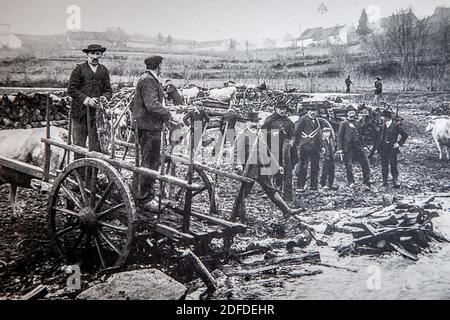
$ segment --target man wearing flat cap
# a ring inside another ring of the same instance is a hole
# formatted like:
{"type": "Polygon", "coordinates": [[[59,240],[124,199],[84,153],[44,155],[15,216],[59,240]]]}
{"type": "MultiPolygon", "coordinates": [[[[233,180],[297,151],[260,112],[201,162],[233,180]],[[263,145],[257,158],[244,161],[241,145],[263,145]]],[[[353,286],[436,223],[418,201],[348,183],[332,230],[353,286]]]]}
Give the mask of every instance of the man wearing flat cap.
{"type": "Polygon", "coordinates": [[[376,147],[381,158],[383,186],[388,187],[389,166],[393,180],[393,185],[395,188],[399,188],[398,177],[399,173],[398,170],[397,157],[400,152],[399,149],[404,144],[408,137],[408,135],[398,122],[394,122],[392,112],[388,110],[383,110],[382,115],[384,121],[376,147]]]}
{"type": "MultiPolygon", "coordinates": [[[[88,134],[88,124],[92,129],[92,135],[93,141],[88,141],[94,151],[101,151],[100,144],[97,133],[96,120],[96,112],[95,108],[99,106],[100,102],[105,103],[112,97],[112,91],[110,82],[109,71],[105,66],[99,63],[106,49],[100,45],[92,44],[82,51],[87,54],[87,61],[81,64],[77,64],[70,77],[68,89],[68,94],[73,100],[71,108],[73,134],[73,143],[78,146],[85,147],[88,134]],[[91,123],[87,123],[87,111],[90,115],[91,123]]],[[[75,154],[75,159],[82,157],[75,154]]]]}
{"type": "MultiPolygon", "coordinates": [[[[154,170],[158,170],[160,163],[161,137],[164,124],[170,122],[171,116],[169,110],[165,105],[163,88],[159,80],[163,58],[160,56],[153,56],[145,59],[146,71],[139,79],[136,86],[133,110],[133,119],[135,120],[138,131],[138,141],[141,153],[141,166],[154,170]]],[[[140,177],[139,182],[137,187],[139,192],[136,196],[139,205],[149,209],[157,208],[158,202],[155,198],[153,186],[155,180],[147,177],[140,177]]]]}
{"type": "Polygon", "coordinates": [[[275,176],[275,184],[282,190],[283,198],[288,201],[292,201],[292,163],[291,150],[293,146],[293,142],[295,131],[295,124],[287,117],[287,104],[283,101],[279,101],[275,106],[274,113],[269,116],[265,121],[261,129],[267,130],[267,144],[269,149],[273,154],[278,156],[276,160],[280,166],[280,171],[275,176]],[[272,137],[278,135],[278,149],[276,154],[272,149],[272,137]]]}

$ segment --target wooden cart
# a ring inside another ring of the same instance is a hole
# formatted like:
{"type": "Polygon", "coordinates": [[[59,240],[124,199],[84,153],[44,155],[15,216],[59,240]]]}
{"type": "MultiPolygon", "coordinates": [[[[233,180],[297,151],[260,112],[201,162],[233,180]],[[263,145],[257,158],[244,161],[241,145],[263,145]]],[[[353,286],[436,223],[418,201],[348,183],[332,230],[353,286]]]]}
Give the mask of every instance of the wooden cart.
{"type": "MultiPolygon", "coordinates": [[[[0,165],[52,184],[49,194],[47,213],[51,236],[59,252],[67,263],[88,262],[90,267],[96,270],[120,267],[125,264],[135,241],[139,236],[148,239],[165,237],[186,248],[193,248],[198,255],[206,254],[213,239],[219,239],[225,251],[229,249],[235,235],[246,231],[246,225],[231,222],[217,216],[218,212],[214,187],[207,173],[212,173],[248,183],[251,179],[193,163],[193,147],[189,159],[177,159],[171,155],[163,153],[162,157],[185,167],[185,176],[181,178],[167,174],[163,164],[160,172],[140,166],[138,145],[125,141],[119,141],[113,138],[110,155],[94,151],[90,148],[82,148],[71,143],[71,129],[69,124],[69,138],[67,144],[50,138],[50,121],[47,113],[47,136],[41,140],[45,145],[45,164],[44,169],[5,158],[0,159],[0,165]],[[138,178],[143,179],[154,179],[159,186],[161,200],[157,210],[147,211],[137,207],[132,188],[133,182],[138,178]],[[69,161],[56,176],[49,172],[50,153],[52,148],[62,148],[69,154],[77,154],[80,159],[69,161]],[[125,148],[125,155],[129,149],[136,148],[136,157],[130,161],[124,156],[118,160],[116,152],[119,147],[125,148]],[[173,191],[168,195],[164,194],[167,185],[173,191]]],[[[112,134],[114,138],[117,118],[111,119],[112,134]]],[[[92,141],[92,131],[89,127],[89,140],[92,141]]],[[[88,111],[88,124],[91,119],[88,111]]],[[[194,140],[192,132],[190,138],[194,140]]]]}

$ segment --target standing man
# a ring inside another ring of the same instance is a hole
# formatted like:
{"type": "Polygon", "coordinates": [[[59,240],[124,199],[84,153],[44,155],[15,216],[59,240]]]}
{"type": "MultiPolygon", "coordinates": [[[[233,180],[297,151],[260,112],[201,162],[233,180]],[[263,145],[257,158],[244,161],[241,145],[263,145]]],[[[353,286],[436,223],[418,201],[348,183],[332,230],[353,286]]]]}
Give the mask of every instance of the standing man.
{"type": "Polygon", "coordinates": [[[172,84],[172,80],[171,79],[167,79],[165,83],[164,90],[164,91],[167,95],[167,99],[170,100],[172,100],[175,106],[182,105],[184,102],[182,97],[179,93],[176,87],[172,84]]]}
{"type": "Polygon", "coordinates": [[[343,153],[343,159],[345,164],[347,180],[350,187],[353,187],[355,182],[353,173],[352,162],[357,161],[361,165],[363,176],[363,184],[369,189],[371,184],[370,179],[370,172],[369,161],[366,152],[369,150],[364,145],[356,119],[357,115],[355,109],[351,106],[347,106],[347,119],[341,122],[338,135],[338,149],[337,154],[342,155],[343,153]]]}
{"type": "MultiPolygon", "coordinates": [[[[240,119],[240,116],[233,104],[231,104],[229,108],[222,116],[220,120],[219,126],[220,134],[219,139],[216,145],[213,149],[211,154],[213,157],[216,156],[216,151],[219,151],[225,145],[228,132],[234,132],[237,121],[240,119]]],[[[233,133],[233,141],[230,141],[231,144],[234,144],[236,137],[233,133]]],[[[220,158],[224,155],[219,155],[220,158]]]]}
{"type": "Polygon", "coordinates": [[[400,152],[400,147],[404,144],[408,137],[408,135],[399,124],[393,121],[393,116],[391,111],[385,110],[382,114],[384,122],[377,145],[377,150],[381,157],[382,172],[383,182],[383,186],[388,186],[389,165],[391,170],[391,174],[393,179],[393,184],[395,188],[399,188],[398,178],[399,172],[398,173],[397,157],[400,152]]]}
{"type": "Polygon", "coordinates": [[[318,189],[319,169],[320,155],[322,147],[322,132],[320,124],[317,118],[317,109],[310,108],[307,114],[298,121],[296,126],[295,133],[296,144],[299,156],[299,169],[297,187],[297,192],[304,192],[307,174],[308,164],[311,163],[311,174],[310,191],[317,191],[318,189]]]}
{"type": "Polygon", "coordinates": [[[322,188],[332,190],[337,190],[338,188],[334,186],[335,172],[335,164],[334,157],[336,148],[335,141],[332,136],[332,132],[331,128],[327,127],[323,129],[323,149],[322,147],[323,160],[322,173],[320,182],[322,188]]]}
{"type": "MultiPolygon", "coordinates": [[[[106,49],[100,45],[92,44],[82,51],[87,54],[87,61],[81,64],[77,64],[70,77],[68,89],[68,94],[73,100],[71,108],[72,120],[72,127],[73,143],[78,146],[85,147],[88,134],[88,126],[92,127],[92,137],[93,141],[88,141],[93,150],[101,152],[100,142],[99,142],[96,123],[96,108],[102,103],[106,103],[112,96],[112,91],[110,82],[109,71],[105,66],[99,63],[106,49]],[[88,125],[87,116],[88,111],[90,114],[91,123],[88,125]]],[[[75,159],[81,158],[82,156],[75,154],[75,159]]]]}
{"type": "Polygon", "coordinates": [[[278,135],[278,157],[277,161],[280,166],[280,170],[275,176],[275,184],[282,190],[283,198],[288,201],[292,200],[292,169],[291,149],[294,144],[295,124],[287,117],[287,106],[284,101],[279,101],[275,107],[274,113],[268,117],[261,128],[267,130],[267,144],[271,152],[272,147],[271,138],[273,136],[278,135]]]}
{"type": "Polygon", "coordinates": [[[374,93],[375,94],[374,96],[373,105],[375,105],[379,108],[379,104],[382,98],[383,91],[381,79],[382,78],[378,77],[376,79],[375,77],[374,88],[375,86],[374,93]]]}
{"type": "Polygon", "coordinates": [[[347,87],[346,92],[347,93],[351,93],[350,86],[353,84],[350,78],[350,74],[345,81],[346,87],[347,87]]]}
{"type": "MultiPolygon", "coordinates": [[[[135,119],[138,132],[138,141],[141,153],[141,165],[152,170],[158,170],[160,163],[161,135],[164,123],[170,122],[171,116],[169,110],[165,107],[164,94],[161,84],[158,78],[161,73],[161,69],[163,58],[160,56],[153,56],[145,59],[146,71],[139,79],[136,87],[133,111],[133,119],[135,119]]],[[[139,177],[138,190],[137,200],[139,205],[148,210],[150,210],[158,207],[158,201],[156,201],[153,186],[154,180],[147,177],[139,177]]]]}
{"type": "Polygon", "coordinates": [[[304,210],[303,208],[295,209],[290,208],[284,201],[278,190],[273,184],[273,166],[277,160],[272,158],[271,154],[267,152],[267,146],[265,136],[258,128],[258,124],[259,120],[257,112],[249,112],[246,124],[246,129],[239,133],[236,139],[235,149],[236,171],[246,177],[256,180],[251,182],[242,182],[238,195],[235,200],[231,217],[231,221],[235,221],[239,217],[241,222],[245,222],[246,218],[245,199],[250,193],[254,185],[254,182],[257,181],[270,199],[283,213],[284,217],[298,214],[304,210]]]}

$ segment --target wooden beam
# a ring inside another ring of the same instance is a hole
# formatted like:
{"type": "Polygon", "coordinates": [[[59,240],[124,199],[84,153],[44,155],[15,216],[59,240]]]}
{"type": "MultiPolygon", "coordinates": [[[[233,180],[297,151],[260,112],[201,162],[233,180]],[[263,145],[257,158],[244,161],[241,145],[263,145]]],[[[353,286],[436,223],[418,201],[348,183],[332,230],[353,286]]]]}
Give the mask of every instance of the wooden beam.
{"type": "Polygon", "coordinates": [[[194,191],[203,190],[205,186],[194,183],[190,185],[185,180],[175,177],[167,175],[163,176],[157,171],[142,167],[136,167],[135,165],[119,159],[112,159],[106,154],[94,151],[89,151],[85,148],[73,145],[68,145],[64,143],[57,141],[53,139],[46,139],[44,138],[40,140],[47,144],[49,144],[87,157],[96,159],[103,160],[113,165],[136,173],[142,175],[174,184],[183,188],[194,191]]]}
{"type": "MultiPolygon", "coordinates": [[[[208,172],[216,174],[219,176],[226,177],[235,180],[248,183],[252,183],[254,180],[250,178],[230,173],[217,169],[202,164],[196,163],[194,163],[194,167],[208,172]]],[[[181,157],[173,155],[167,155],[167,158],[171,159],[173,162],[184,163],[184,164],[188,163],[189,159],[184,157],[181,157]]]]}
{"type": "Polygon", "coordinates": [[[41,168],[24,162],[13,159],[7,158],[0,156],[0,166],[8,168],[16,171],[33,177],[38,179],[42,179],[43,178],[44,170],[41,168]]]}

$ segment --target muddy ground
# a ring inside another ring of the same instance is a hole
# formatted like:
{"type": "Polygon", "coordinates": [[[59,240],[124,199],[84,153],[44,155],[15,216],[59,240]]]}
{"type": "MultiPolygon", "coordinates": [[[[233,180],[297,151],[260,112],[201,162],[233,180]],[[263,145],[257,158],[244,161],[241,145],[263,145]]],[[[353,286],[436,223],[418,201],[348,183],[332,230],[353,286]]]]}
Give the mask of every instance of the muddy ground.
{"type": "MultiPolygon", "coordinates": [[[[386,206],[406,197],[438,192],[450,192],[450,161],[438,161],[438,153],[430,135],[425,133],[426,122],[424,118],[437,103],[450,100],[450,94],[433,94],[410,93],[401,95],[398,101],[401,115],[405,118],[405,126],[410,135],[399,157],[402,187],[398,189],[381,187],[381,169],[377,158],[373,161],[371,169],[375,185],[371,191],[365,191],[359,182],[353,190],[346,187],[343,163],[337,163],[336,183],[340,188],[338,192],[324,191],[317,193],[307,193],[296,198],[292,205],[304,207],[308,211],[303,215],[306,222],[314,225],[339,219],[340,215],[364,213],[375,208],[386,206]]],[[[21,217],[16,220],[11,219],[8,198],[8,187],[3,185],[0,189],[0,272],[0,298],[18,298],[39,284],[45,284],[49,291],[46,299],[63,298],[74,298],[77,293],[66,288],[66,275],[60,270],[63,264],[48,240],[46,224],[46,195],[34,190],[20,190],[18,197],[18,209],[21,217]]],[[[235,249],[244,248],[251,242],[277,236],[278,225],[285,225],[281,214],[268,199],[261,198],[262,191],[257,184],[247,201],[248,233],[238,237],[234,245],[235,249]]],[[[213,298],[261,299],[268,298],[300,298],[311,297],[293,294],[286,296],[282,294],[293,280],[288,277],[269,277],[259,279],[244,290],[239,283],[221,283],[227,290],[220,290],[213,298]]],[[[220,180],[219,191],[221,209],[229,209],[237,192],[238,185],[227,180],[220,180]]],[[[321,268],[311,266],[304,269],[304,274],[313,277],[320,273],[332,272],[331,268],[321,268]]],[[[102,280],[83,276],[83,288],[102,280]]],[[[327,241],[334,244],[349,240],[336,234],[327,241]]],[[[372,259],[404,259],[391,255],[387,257],[375,257],[372,259]]],[[[338,287],[329,290],[335,292],[328,297],[339,297],[338,287]]],[[[361,181],[360,170],[356,164],[356,178],[361,181]]],[[[305,249],[313,251],[318,248],[311,247],[305,249]]],[[[294,294],[296,289],[290,289],[294,294]]]]}

